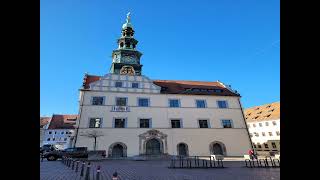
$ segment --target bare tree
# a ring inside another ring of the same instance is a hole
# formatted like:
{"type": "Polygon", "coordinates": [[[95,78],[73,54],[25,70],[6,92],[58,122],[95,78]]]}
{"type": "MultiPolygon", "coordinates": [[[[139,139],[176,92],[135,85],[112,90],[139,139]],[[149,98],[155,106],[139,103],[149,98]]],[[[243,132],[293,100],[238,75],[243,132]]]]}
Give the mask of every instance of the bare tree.
{"type": "Polygon", "coordinates": [[[96,151],[97,139],[99,137],[104,136],[101,131],[93,130],[89,131],[87,131],[81,134],[80,136],[84,136],[90,138],[94,138],[94,144],[93,148],[95,152],[96,151]]]}

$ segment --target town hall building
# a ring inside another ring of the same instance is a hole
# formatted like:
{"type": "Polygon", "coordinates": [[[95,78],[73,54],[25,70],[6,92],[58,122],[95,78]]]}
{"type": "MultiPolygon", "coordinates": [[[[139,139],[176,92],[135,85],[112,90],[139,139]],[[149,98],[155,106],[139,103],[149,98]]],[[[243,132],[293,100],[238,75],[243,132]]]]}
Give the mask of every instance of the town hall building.
{"type": "Polygon", "coordinates": [[[122,27],[121,36],[118,40],[118,48],[112,52],[112,64],[110,68],[110,72],[102,76],[92,75],[86,73],[80,93],[79,121],[76,126],[76,135],[74,143],[76,147],[86,147],[90,150],[106,150],[109,158],[129,157],[147,155],[165,155],[205,156],[216,154],[227,156],[243,156],[252,147],[249,135],[240,101],[240,94],[221,82],[217,82],[162,80],[153,80],[144,75],[141,60],[142,53],[137,50],[137,41],[134,37],[134,29],[128,14],[126,22],[122,27]],[[85,136],[86,133],[100,133],[95,147],[93,139],[85,136]]]}

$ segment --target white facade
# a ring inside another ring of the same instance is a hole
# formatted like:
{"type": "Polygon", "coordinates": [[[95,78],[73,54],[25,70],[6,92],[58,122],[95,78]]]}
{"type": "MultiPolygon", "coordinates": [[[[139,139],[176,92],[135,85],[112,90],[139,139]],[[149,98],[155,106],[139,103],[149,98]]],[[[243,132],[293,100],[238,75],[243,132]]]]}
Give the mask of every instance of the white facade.
{"type": "Polygon", "coordinates": [[[258,150],[265,151],[267,150],[272,151],[280,151],[280,119],[277,119],[273,120],[266,120],[251,122],[247,122],[249,131],[252,141],[256,147],[254,147],[258,150]],[[264,144],[268,144],[267,147],[269,148],[266,148],[264,144]],[[273,146],[272,143],[276,143],[273,146]]]}
{"type": "Polygon", "coordinates": [[[146,153],[146,142],[154,137],[160,141],[163,154],[178,155],[178,144],[183,143],[187,145],[188,155],[208,155],[213,154],[212,146],[215,142],[221,145],[226,156],[242,156],[251,148],[251,144],[240,104],[240,97],[236,96],[191,95],[171,94],[160,94],[160,87],[154,84],[152,80],[144,76],[138,76],[107,74],[99,80],[90,84],[90,88],[80,90],[80,117],[78,122],[79,130],[77,134],[76,147],[84,146],[93,149],[93,139],[79,135],[88,131],[97,130],[103,133],[104,136],[97,138],[97,149],[102,150],[106,150],[111,156],[112,147],[116,144],[122,145],[125,152],[124,154],[129,157],[146,153]],[[89,128],[89,122],[90,118],[101,118],[102,122],[99,128],[89,128]],[[114,122],[116,118],[125,118],[125,128],[114,128],[114,122]],[[116,106],[116,97],[123,97],[127,99],[127,105],[123,107],[116,106]],[[142,107],[138,106],[138,98],[148,98],[149,103],[149,107],[142,107]],[[104,97],[103,105],[92,105],[92,97],[104,97]],[[140,128],[140,119],[150,119],[150,128],[140,128]],[[178,99],[180,106],[175,108],[169,107],[169,99],[178,99]],[[179,119],[181,124],[181,128],[171,128],[171,121],[174,119],[179,119]],[[223,128],[222,124],[222,120],[231,120],[232,124],[232,128],[223,128]],[[197,108],[196,104],[196,100],[205,100],[206,108],[197,108]],[[209,128],[199,128],[199,120],[207,120],[209,128]],[[217,102],[219,100],[227,101],[227,108],[219,108],[217,102]],[[122,82],[122,87],[115,87],[116,82],[122,82]],[[138,88],[132,88],[132,83],[138,83],[138,88]]]}
{"type": "Polygon", "coordinates": [[[60,149],[65,149],[71,147],[72,145],[75,133],[75,130],[73,129],[46,129],[44,132],[43,145],[48,144],[53,144],[60,149]]]}

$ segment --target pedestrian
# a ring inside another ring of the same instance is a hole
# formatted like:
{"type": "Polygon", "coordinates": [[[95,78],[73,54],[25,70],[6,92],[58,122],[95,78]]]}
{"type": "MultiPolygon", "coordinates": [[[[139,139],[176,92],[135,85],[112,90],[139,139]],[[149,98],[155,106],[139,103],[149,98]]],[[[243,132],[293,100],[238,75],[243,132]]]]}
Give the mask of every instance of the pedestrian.
{"type": "Polygon", "coordinates": [[[250,157],[251,160],[255,159],[254,158],[254,153],[253,149],[249,149],[248,153],[250,157]]]}

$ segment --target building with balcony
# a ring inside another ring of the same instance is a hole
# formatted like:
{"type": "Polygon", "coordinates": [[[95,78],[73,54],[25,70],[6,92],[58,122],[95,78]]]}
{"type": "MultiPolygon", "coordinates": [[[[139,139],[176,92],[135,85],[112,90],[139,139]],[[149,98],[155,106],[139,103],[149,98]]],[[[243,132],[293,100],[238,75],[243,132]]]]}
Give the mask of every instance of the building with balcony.
{"type": "Polygon", "coordinates": [[[142,74],[141,53],[136,49],[138,41],[134,39],[134,28],[128,15],[127,21],[122,27],[121,36],[118,40],[118,48],[112,52],[112,64],[109,73],[101,76],[85,74],[82,86],[80,90],[79,109],[79,119],[76,133],[75,146],[80,147],[84,146],[93,149],[93,140],[84,135],[93,131],[100,132],[101,136],[97,138],[97,149],[107,151],[110,158],[129,157],[143,155],[157,156],[166,155],[204,155],[219,154],[227,156],[242,156],[251,148],[251,144],[240,101],[240,94],[229,86],[221,82],[186,81],[166,80],[153,80],[142,74]]]}
{"type": "Polygon", "coordinates": [[[250,135],[254,147],[258,153],[268,153],[272,152],[276,153],[280,152],[280,102],[276,102],[272,103],[259,106],[252,107],[245,110],[245,116],[250,135]]]}

